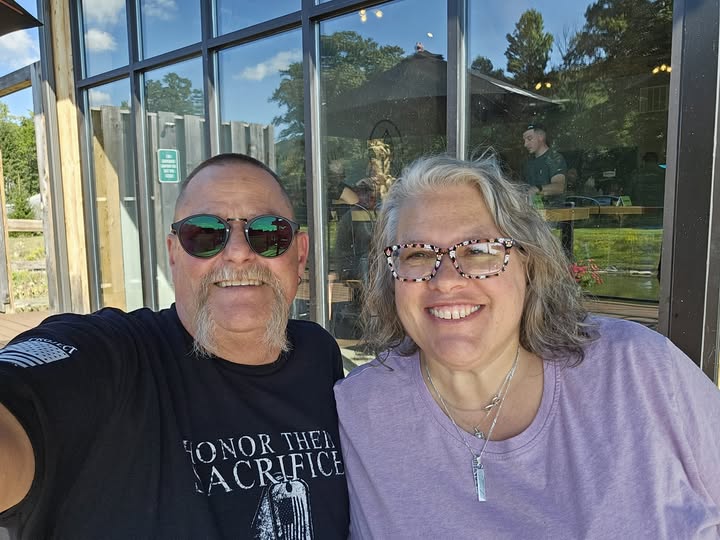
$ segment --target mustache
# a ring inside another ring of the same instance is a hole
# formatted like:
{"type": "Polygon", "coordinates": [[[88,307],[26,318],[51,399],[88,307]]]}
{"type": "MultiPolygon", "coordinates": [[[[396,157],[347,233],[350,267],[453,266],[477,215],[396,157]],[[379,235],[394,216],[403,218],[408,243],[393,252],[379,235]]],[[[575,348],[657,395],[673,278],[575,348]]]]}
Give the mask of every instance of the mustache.
{"type": "Polygon", "coordinates": [[[268,285],[274,289],[284,292],[282,285],[276,276],[268,269],[260,265],[255,264],[239,269],[226,266],[217,268],[204,276],[201,283],[201,290],[206,291],[215,283],[222,281],[239,281],[250,280],[259,281],[264,284],[268,285]]]}
{"type": "Polygon", "coordinates": [[[215,337],[216,324],[208,305],[208,300],[211,286],[220,281],[234,281],[253,280],[258,281],[270,287],[274,297],[265,335],[262,341],[264,346],[284,352],[290,350],[290,344],[287,338],[286,329],[288,322],[290,307],[287,303],[282,284],[278,278],[268,269],[259,265],[251,264],[241,269],[225,267],[216,268],[202,278],[196,299],[198,307],[196,311],[194,324],[195,330],[193,349],[201,357],[210,356],[216,352],[217,348],[215,337]]]}

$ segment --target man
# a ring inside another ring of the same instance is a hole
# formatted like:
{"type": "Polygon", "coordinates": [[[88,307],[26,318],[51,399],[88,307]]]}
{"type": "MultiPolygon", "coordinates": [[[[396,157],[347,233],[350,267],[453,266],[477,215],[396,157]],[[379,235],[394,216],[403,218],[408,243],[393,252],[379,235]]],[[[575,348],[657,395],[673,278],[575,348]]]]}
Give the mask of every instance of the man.
{"type": "Polygon", "coordinates": [[[211,157],[190,174],[181,187],[167,246],[176,296],[175,306],[157,313],[144,309],[127,314],[110,308],[91,315],[57,315],[16,339],[0,353],[0,508],[0,522],[21,538],[259,538],[346,538],[348,521],[347,492],[338,439],[332,385],[342,374],[339,350],[331,336],[311,321],[288,321],[289,310],[308,257],[308,238],[292,220],[292,206],[276,175],[260,162],[236,153],[211,157]]]}
{"type": "Polygon", "coordinates": [[[542,124],[529,124],[523,134],[524,146],[532,156],[525,164],[523,178],[530,187],[530,194],[538,193],[544,197],[553,200],[560,200],[566,189],[566,173],[567,169],[564,157],[555,150],[550,148],[547,143],[547,132],[542,124]]]}

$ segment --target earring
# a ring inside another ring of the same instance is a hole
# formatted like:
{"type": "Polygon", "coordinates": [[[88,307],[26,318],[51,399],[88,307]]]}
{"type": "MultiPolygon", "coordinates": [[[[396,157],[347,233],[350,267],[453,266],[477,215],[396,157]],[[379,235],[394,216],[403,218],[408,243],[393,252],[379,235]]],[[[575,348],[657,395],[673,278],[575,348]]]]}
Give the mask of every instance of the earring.
{"type": "Polygon", "coordinates": [[[300,276],[298,276],[298,284],[299,286],[302,282],[302,277],[300,276]]]}

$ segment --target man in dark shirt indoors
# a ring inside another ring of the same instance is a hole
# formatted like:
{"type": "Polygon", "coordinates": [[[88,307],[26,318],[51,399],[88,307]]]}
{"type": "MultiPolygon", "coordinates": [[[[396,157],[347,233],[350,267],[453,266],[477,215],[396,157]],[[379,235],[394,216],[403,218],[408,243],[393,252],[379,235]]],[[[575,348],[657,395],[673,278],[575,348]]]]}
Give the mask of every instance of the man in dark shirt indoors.
{"type": "Polygon", "coordinates": [[[288,320],[290,306],[305,268],[309,239],[293,220],[292,204],[276,175],[259,161],[237,154],[224,154],[205,161],[182,184],[167,245],[176,298],[172,308],[156,312],[144,308],[130,313],[108,308],[89,315],[58,315],[20,336],[0,352],[0,516],[0,524],[19,538],[126,539],[240,538],[275,539],[346,538],[348,522],[347,492],[332,387],[342,375],[340,352],[332,337],[313,322],[288,320]]]}
{"type": "Polygon", "coordinates": [[[523,179],[530,187],[528,191],[532,194],[540,194],[547,202],[561,203],[566,189],[566,183],[567,167],[564,157],[556,150],[548,145],[547,138],[547,132],[544,126],[540,124],[529,124],[523,134],[523,144],[531,156],[524,164],[523,179]]]}

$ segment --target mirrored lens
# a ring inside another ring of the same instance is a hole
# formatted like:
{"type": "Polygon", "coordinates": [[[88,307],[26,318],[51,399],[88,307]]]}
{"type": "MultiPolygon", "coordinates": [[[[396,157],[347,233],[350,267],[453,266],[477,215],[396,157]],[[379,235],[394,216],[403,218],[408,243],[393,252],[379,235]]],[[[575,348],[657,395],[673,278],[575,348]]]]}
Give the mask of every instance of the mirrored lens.
{"type": "Polygon", "coordinates": [[[435,267],[437,259],[435,252],[432,248],[422,247],[400,247],[391,254],[392,265],[397,275],[402,278],[409,279],[419,279],[431,275],[435,267]]]}
{"type": "Polygon", "coordinates": [[[277,216],[260,216],[249,221],[247,227],[247,235],[251,248],[258,254],[264,257],[275,257],[281,255],[287,251],[292,242],[294,233],[292,224],[284,218],[277,216]]]}
{"type": "Polygon", "coordinates": [[[503,244],[495,242],[480,242],[457,247],[455,254],[457,263],[461,270],[466,274],[473,276],[479,276],[497,273],[501,271],[504,264],[505,252],[505,248],[503,244]]]}
{"type": "Polygon", "coordinates": [[[205,258],[214,256],[222,250],[227,240],[228,234],[224,223],[214,216],[206,215],[194,216],[189,219],[184,221],[177,232],[182,247],[190,254],[197,257],[205,258]]]}

